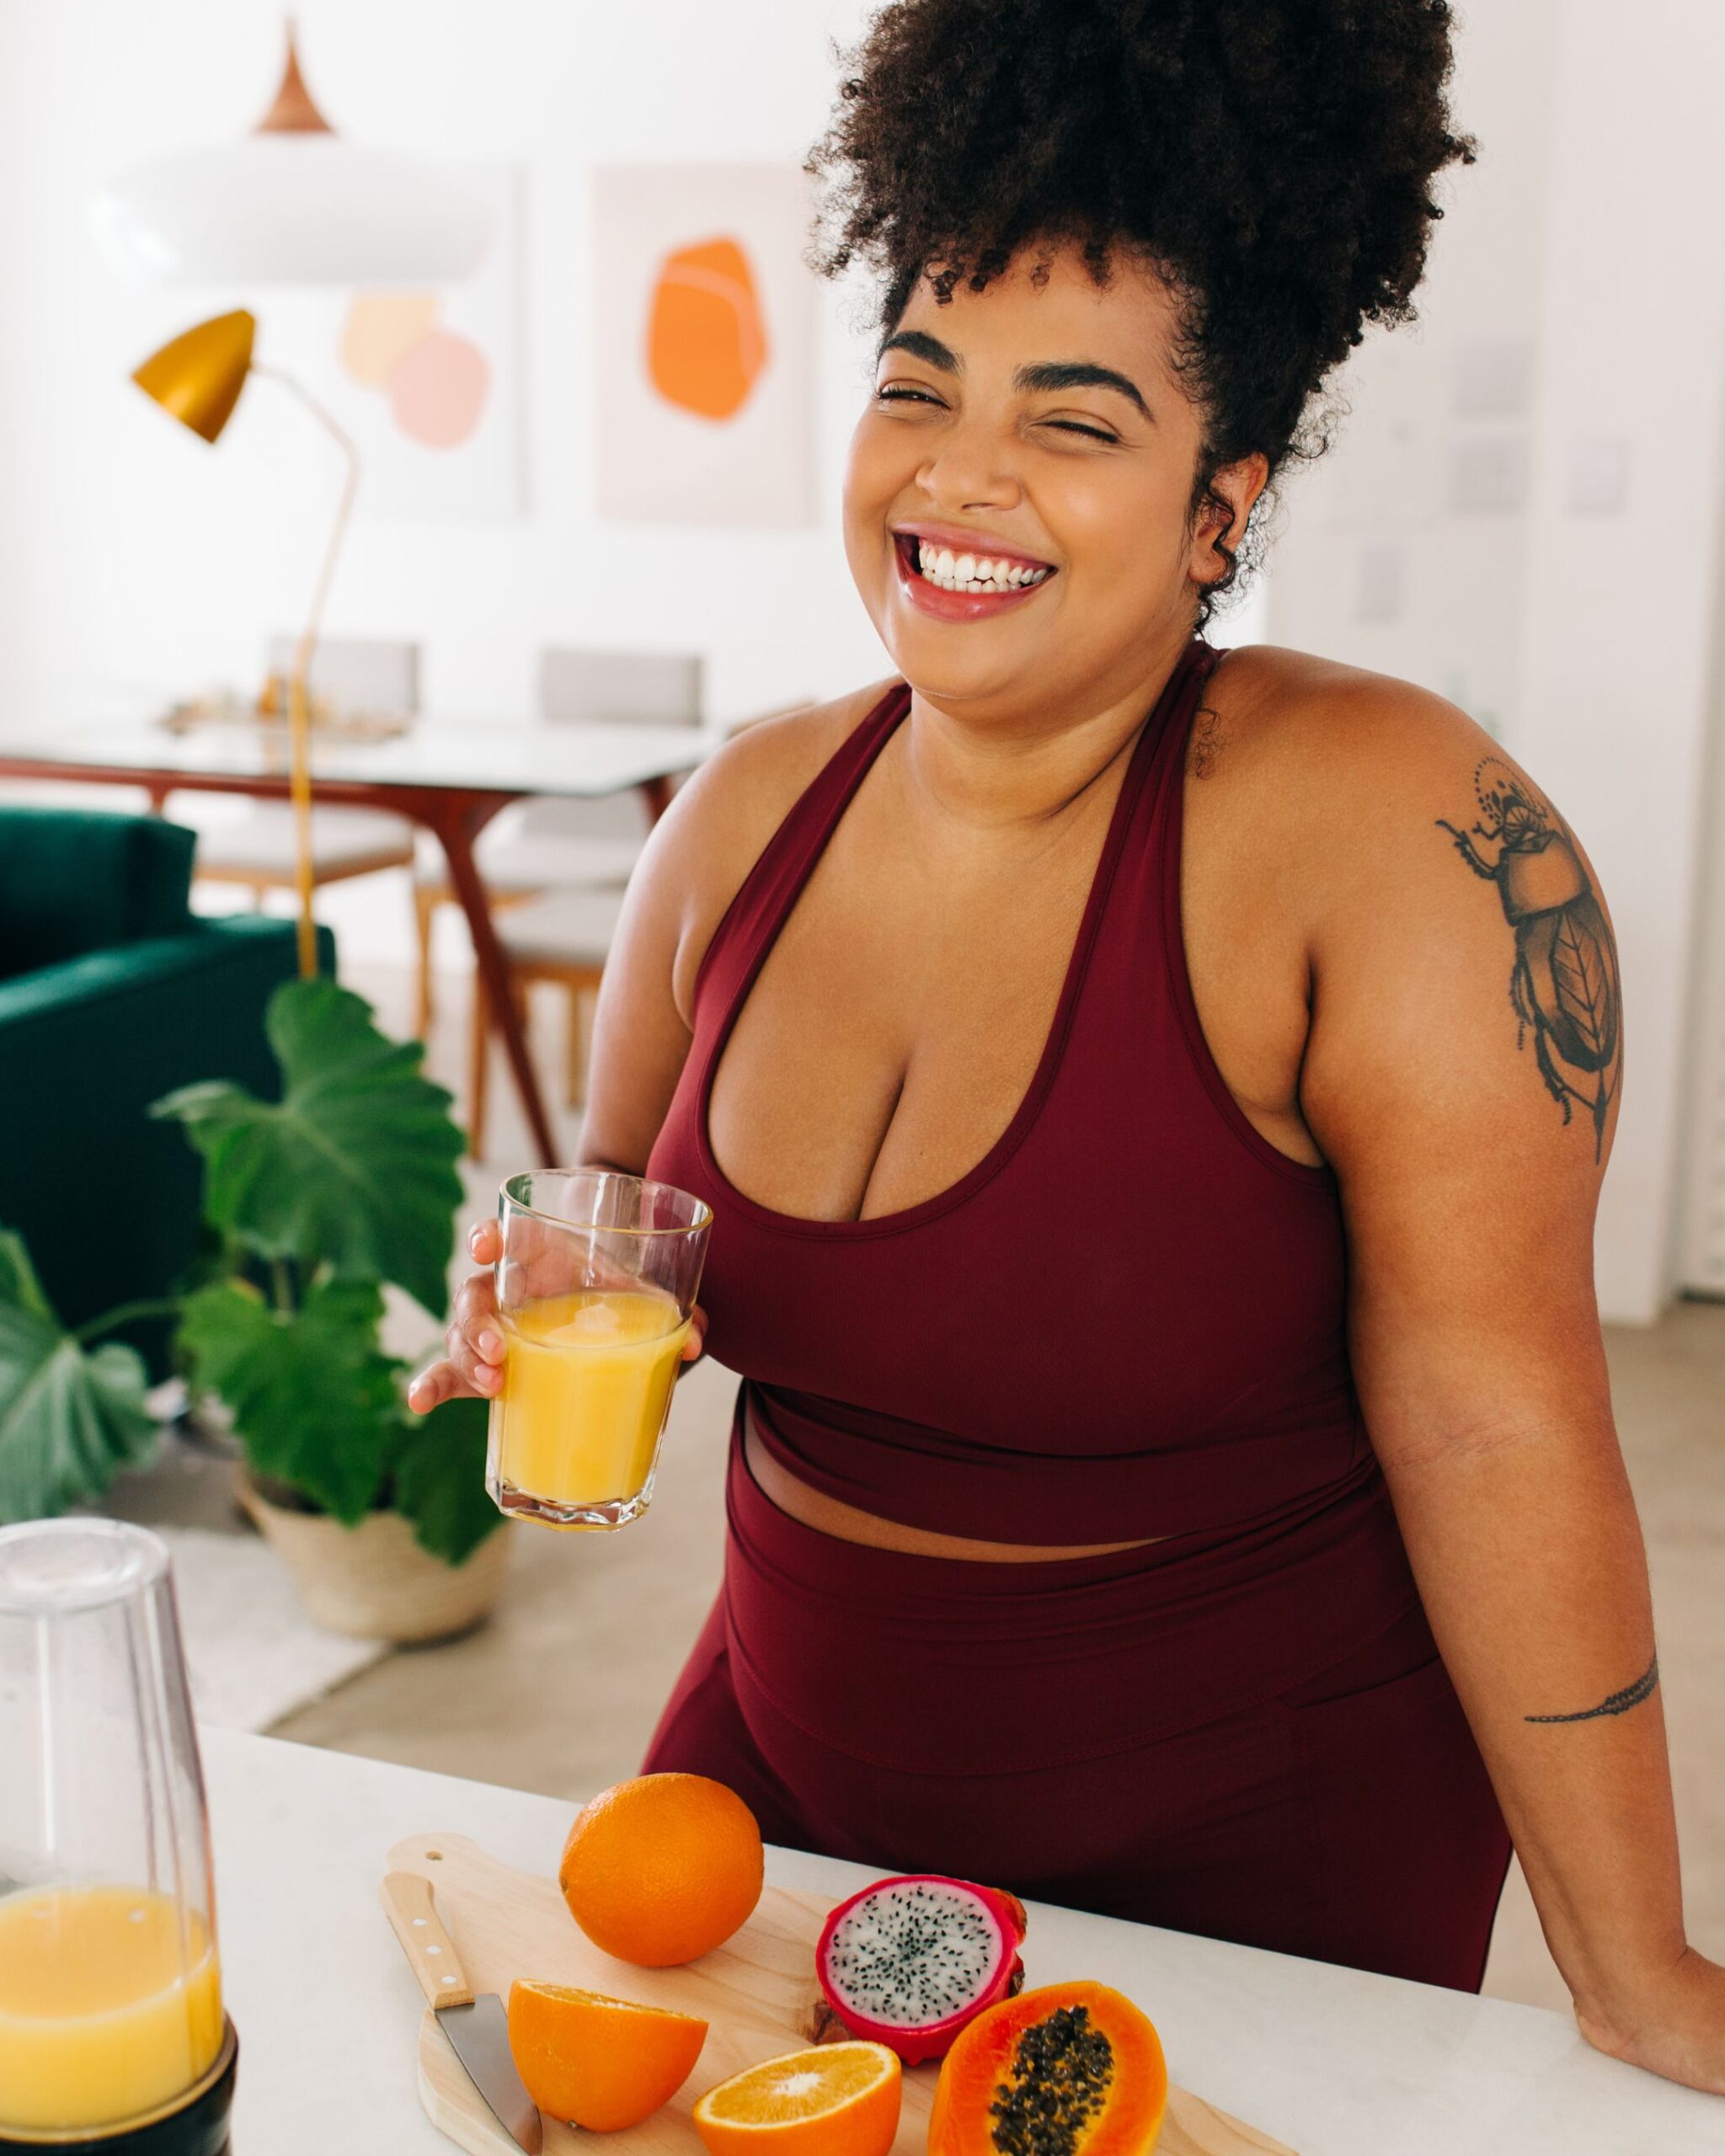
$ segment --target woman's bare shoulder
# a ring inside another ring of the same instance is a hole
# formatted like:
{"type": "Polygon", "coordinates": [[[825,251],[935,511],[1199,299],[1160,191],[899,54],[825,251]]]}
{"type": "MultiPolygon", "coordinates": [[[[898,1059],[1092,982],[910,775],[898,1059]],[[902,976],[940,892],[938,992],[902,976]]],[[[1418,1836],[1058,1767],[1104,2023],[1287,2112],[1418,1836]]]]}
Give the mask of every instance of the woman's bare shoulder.
{"type": "Polygon", "coordinates": [[[1386,892],[1420,893],[1433,919],[1440,919],[1454,875],[1455,834],[1506,815],[1567,830],[1559,812],[1513,757],[1465,711],[1441,695],[1409,680],[1277,646],[1237,647],[1214,674],[1188,753],[1188,820],[1201,835],[1207,852],[1276,894],[1281,916],[1293,927],[1383,904],[1386,892]]]}
{"type": "Polygon", "coordinates": [[[799,796],[894,682],[889,677],[825,702],[756,723],[738,732],[699,767],[678,793],[656,829],[637,874],[636,910],[659,921],[675,945],[674,970],[681,1003],[714,931],[737,891],[799,796]]]}
{"type": "Polygon", "coordinates": [[[1400,771],[1407,776],[1489,750],[1491,739],[1469,715],[1435,691],[1395,676],[1282,646],[1241,646],[1227,653],[1212,679],[1193,736],[1188,766],[1195,778],[1234,775],[1243,787],[1250,782],[1334,804],[1358,791],[1368,794],[1400,771]]]}
{"type": "Polygon", "coordinates": [[[892,683],[883,680],[822,703],[755,723],[735,734],[697,770],[681,792],[666,821],[677,841],[677,854],[708,888],[728,886],[726,903],[797,799],[892,683]]]}

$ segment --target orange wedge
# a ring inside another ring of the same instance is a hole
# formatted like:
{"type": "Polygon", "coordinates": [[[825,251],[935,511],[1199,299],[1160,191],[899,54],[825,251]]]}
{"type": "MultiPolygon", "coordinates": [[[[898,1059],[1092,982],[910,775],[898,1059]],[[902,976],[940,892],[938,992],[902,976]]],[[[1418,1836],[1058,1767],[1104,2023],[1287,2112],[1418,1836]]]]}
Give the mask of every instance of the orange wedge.
{"type": "Polygon", "coordinates": [[[887,2047],[870,2041],[846,2041],[804,2049],[747,2068],[708,2091],[695,2105],[693,2121],[711,2156],[887,2156],[898,2129],[901,2091],[901,2062],[887,2047]]]}
{"type": "Polygon", "coordinates": [[[700,2019],[555,1984],[518,1981],[511,1986],[507,2010],[509,2042],[517,2070],[538,2109],[553,2117],[592,2131],[610,2132],[637,2125],[670,2100],[692,2070],[707,2034],[708,2024],[700,2019]]]}

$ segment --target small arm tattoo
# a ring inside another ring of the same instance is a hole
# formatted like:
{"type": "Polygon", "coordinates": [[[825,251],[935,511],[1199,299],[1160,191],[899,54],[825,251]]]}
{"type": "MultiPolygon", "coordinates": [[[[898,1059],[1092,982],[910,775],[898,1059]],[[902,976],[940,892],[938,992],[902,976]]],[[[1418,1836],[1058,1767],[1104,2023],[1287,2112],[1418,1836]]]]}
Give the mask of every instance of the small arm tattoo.
{"type": "Polygon", "coordinates": [[[1476,769],[1474,783],[1480,818],[1466,831],[1439,817],[1461,858],[1476,875],[1495,884],[1516,942],[1509,999],[1517,1020],[1519,1049],[1531,1035],[1539,1074],[1568,1124],[1574,1105],[1586,1109],[1595,1132],[1595,1161],[1600,1161],[1610,1106],[1621,1079],[1621,1006],[1616,949],[1601,905],[1567,826],[1548,802],[1498,758],[1488,755],[1476,769]]]}
{"type": "Polygon", "coordinates": [[[1646,1672],[1632,1684],[1607,1696],[1601,1703],[1589,1709],[1573,1713],[1529,1716],[1523,1717],[1526,1722],[1542,1724],[1571,1723],[1623,1714],[1650,1697],[1659,1680],[1657,1653],[1646,1672]]]}

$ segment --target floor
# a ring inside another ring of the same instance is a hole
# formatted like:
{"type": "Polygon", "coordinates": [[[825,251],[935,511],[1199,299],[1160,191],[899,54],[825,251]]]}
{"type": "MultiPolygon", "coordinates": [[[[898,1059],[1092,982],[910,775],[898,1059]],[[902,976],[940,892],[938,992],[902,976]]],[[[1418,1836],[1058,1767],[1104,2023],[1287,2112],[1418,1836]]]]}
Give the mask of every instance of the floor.
{"type": "MultiPolygon", "coordinates": [[[[282,1736],[575,1799],[636,1770],[662,1701],[716,1590],[722,1548],[721,1470],[734,1380],[716,1365],[698,1367],[679,1387],[653,1509],[625,1534],[581,1542],[518,1528],[506,1599],[489,1626],[445,1647],[399,1652],[276,1726],[282,1736]]],[[[1680,1304],[1656,1329],[1612,1331],[1608,1341],[1619,1423],[1650,1550],[1691,1938],[1717,1957],[1725,1953],[1725,1305],[1680,1304]]],[[[1495,1995],[1563,2009],[1568,2004],[1519,1874],[1511,1872],[1486,1983],[1495,1995]]],[[[531,1157],[501,1060],[494,1068],[489,1163],[466,1166],[473,1218],[490,1211],[500,1174],[531,1157]]],[[[466,984],[453,976],[441,982],[427,1067],[457,1090],[465,1068],[466,984]]],[[[399,974],[379,970],[350,976],[393,1027],[405,1027],[407,984],[399,974]]],[[[533,1012],[537,1062],[548,1078],[561,1070],[561,997],[547,990],[533,1012]]],[[[398,1353],[425,1348],[425,1321],[401,1310],[394,1321],[398,1353]]],[[[560,1122],[572,1155],[576,1118],[563,1112],[560,1122]]]]}

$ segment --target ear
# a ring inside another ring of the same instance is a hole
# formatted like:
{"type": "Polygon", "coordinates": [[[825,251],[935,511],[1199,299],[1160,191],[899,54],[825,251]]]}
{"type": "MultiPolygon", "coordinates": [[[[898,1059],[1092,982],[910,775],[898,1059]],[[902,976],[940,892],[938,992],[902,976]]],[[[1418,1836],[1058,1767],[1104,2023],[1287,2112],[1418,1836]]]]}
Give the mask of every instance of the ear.
{"type": "Polygon", "coordinates": [[[1210,496],[1199,507],[1194,531],[1188,571],[1193,581],[1204,585],[1217,582],[1227,574],[1229,564],[1220,547],[1235,552],[1244,536],[1253,505],[1268,480],[1268,462],[1263,453],[1256,451],[1246,457],[1219,469],[1211,481],[1210,496]]]}

